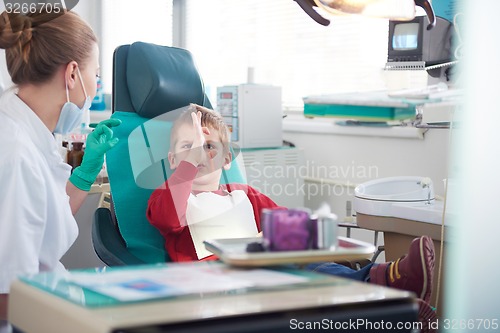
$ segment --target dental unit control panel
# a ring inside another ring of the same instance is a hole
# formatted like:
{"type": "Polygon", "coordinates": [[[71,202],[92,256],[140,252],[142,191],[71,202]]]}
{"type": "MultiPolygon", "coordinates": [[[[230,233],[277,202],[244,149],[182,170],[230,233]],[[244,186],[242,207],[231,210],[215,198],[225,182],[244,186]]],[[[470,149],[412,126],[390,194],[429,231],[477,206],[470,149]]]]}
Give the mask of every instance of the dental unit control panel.
{"type": "Polygon", "coordinates": [[[281,88],[276,86],[256,84],[240,84],[240,85],[217,87],[217,110],[223,117],[231,133],[231,141],[242,148],[270,148],[282,146],[282,118],[281,95],[281,88]]]}

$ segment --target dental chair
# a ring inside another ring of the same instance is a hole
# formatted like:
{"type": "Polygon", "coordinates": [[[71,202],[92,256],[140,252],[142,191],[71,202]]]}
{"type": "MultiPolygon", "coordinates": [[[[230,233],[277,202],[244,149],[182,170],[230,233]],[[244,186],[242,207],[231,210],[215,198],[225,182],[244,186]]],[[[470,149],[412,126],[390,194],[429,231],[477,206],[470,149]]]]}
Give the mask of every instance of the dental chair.
{"type": "MultiPolygon", "coordinates": [[[[118,144],[106,154],[106,162],[112,198],[110,208],[98,208],[94,215],[92,234],[94,249],[99,258],[108,266],[149,264],[169,261],[162,236],[148,221],[146,217],[147,202],[152,192],[166,181],[171,173],[167,158],[171,125],[175,117],[168,117],[192,102],[212,109],[211,104],[205,93],[203,82],[197,70],[191,54],[183,49],[140,42],[118,47],[115,51],[113,61],[112,118],[120,119],[123,124],[113,129],[115,136],[119,138],[118,144]]],[[[246,183],[241,156],[233,160],[230,169],[223,174],[223,182],[246,183]]]]}

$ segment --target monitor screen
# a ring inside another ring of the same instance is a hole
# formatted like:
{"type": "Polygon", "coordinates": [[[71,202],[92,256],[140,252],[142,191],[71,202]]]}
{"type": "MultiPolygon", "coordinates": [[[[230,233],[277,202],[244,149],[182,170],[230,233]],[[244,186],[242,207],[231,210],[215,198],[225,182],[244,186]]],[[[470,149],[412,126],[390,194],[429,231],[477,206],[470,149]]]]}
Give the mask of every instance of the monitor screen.
{"type": "Polygon", "coordinates": [[[396,25],[395,24],[393,37],[392,42],[392,48],[395,50],[412,50],[417,49],[418,45],[418,39],[419,23],[401,23],[396,25]]]}

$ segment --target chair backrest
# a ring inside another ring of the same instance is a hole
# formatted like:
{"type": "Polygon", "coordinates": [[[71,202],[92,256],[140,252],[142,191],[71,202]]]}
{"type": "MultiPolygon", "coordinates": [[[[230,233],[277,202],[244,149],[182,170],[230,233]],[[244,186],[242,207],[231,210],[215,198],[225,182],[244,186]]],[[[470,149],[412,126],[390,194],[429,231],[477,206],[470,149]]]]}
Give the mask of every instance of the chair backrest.
{"type": "MultiPolygon", "coordinates": [[[[187,50],[171,47],[137,42],[130,45],[122,45],[115,50],[113,62],[112,118],[119,118],[123,123],[114,129],[114,133],[120,140],[118,144],[108,152],[106,157],[108,174],[118,227],[128,249],[132,254],[148,263],[152,263],[169,261],[164,245],[164,239],[160,234],[146,219],[147,202],[154,189],[162,185],[171,173],[167,159],[171,124],[180,110],[191,103],[212,107],[205,93],[203,83],[194,63],[192,56],[187,50]]],[[[245,174],[238,156],[233,162],[229,171],[224,174],[224,181],[246,183],[245,174]]]]}

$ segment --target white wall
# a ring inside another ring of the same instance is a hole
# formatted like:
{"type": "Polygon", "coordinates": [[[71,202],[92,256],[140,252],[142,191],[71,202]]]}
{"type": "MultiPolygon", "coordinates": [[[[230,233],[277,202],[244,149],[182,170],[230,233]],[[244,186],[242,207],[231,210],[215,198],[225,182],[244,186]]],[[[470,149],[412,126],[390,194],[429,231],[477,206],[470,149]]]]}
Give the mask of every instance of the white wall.
{"type": "Polygon", "coordinates": [[[72,9],[77,13],[91,25],[95,31],[98,36],[100,34],[101,18],[101,9],[100,11],[101,4],[101,0],[80,0],[78,4],[72,9]]]}
{"type": "MultiPolygon", "coordinates": [[[[292,126],[286,125],[297,122],[297,118],[288,116],[285,120],[284,140],[292,142],[299,148],[304,149],[305,157],[305,163],[308,168],[308,175],[317,178],[326,178],[334,185],[328,185],[305,181],[305,206],[312,209],[317,209],[322,202],[327,202],[342,221],[346,214],[346,200],[353,202],[354,186],[372,179],[395,176],[425,176],[432,179],[435,187],[435,193],[440,196],[444,196],[444,186],[443,179],[448,178],[448,161],[449,129],[429,129],[420,139],[415,133],[419,131],[414,128],[400,129],[412,138],[372,136],[368,135],[361,129],[362,135],[328,134],[313,133],[313,129],[304,131],[290,130],[292,126]],[[330,173],[325,175],[325,169],[330,173]]],[[[354,230],[352,236],[358,239],[369,242],[373,241],[373,232],[364,230],[354,230]]],[[[300,121],[304,128],[310,128],[311,121],[324,125],[325,121],[332,123],[336,120],[320,119],[306,119],[302,117],[300,121]]],[[[451,105],[442,106],[449,114],[455,107],[451,105]]],[[[380,135],[389,135],[387,129],[380,129],[380,135]]],[[[428,107],[427,112],[435,112],[439,107],[434,106],[432,110],[428,107]]],[[[378,240],[379,244],[383,244],[382,233],[378,240]]],[[[383,261],[385,257],[381,256],[378,261],[383,261]]]]}
{"type": "MultiPolygon", "coordinates": [[[[309,175],[318,178],[327,178],[340,185],[334,185],[329,194],[327,188],[310,185],[311,196],[306,194],[306,205],[313,207],[319,205],[320,201],[327,200],[335,209],[335,213],[340,217],[345,217],[345,201],[352,198],[354,186],[372,179],[395,176],[424,176],[429,177],[433,180],[436,194],[443,196],[444,190],[443,179],[447,178],[449,129],[431,129],[424,134],[422,139],[416,137],[412,138],[365,136],[333,134],[320,134],[309,132],[285,131],[284,138],[305,151],[305,162],[309,169],[309,175]],[[314,195],[314,191],[319,191],[320,196],[314,195]],[[344,183],[350,186],[340,186],[344,183]]],[[[304,119],[303,122],[310,122],[310,119],[304,119]]],[[[415,131],[415,128],[408,128],[409,131],[415,131]]]]}
{"type": "MultiPolygon", "coordinates": [[[[77,13],[91,26],[98,38],[100,38],[102,30],[102,25],[101,23],[102,19],[101,0],[80,0],[73,10],[77,13]]],[[[102,58],[100,62],[102,65],[102,58]]]]}

